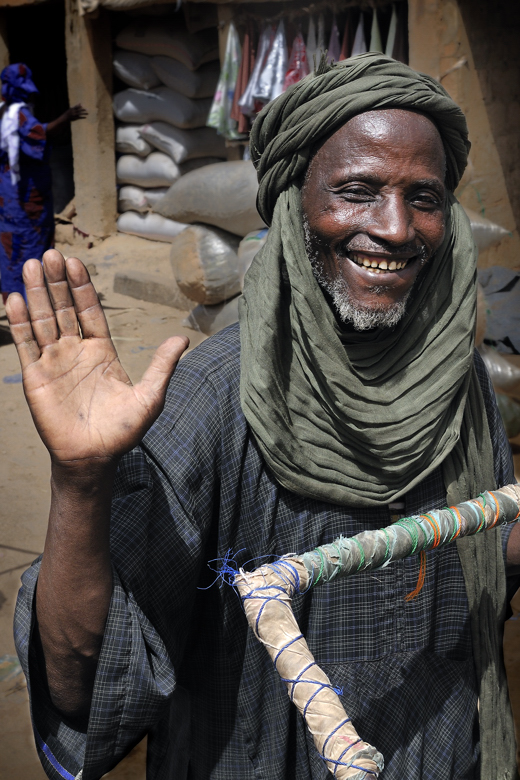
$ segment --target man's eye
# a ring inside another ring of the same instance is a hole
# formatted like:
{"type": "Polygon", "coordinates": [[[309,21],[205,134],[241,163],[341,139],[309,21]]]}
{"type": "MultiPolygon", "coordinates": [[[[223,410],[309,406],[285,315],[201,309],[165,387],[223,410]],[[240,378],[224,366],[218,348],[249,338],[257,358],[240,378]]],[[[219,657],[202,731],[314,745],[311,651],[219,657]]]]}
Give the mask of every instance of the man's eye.
{"type": "Polygon", "coordinates": [[[374,195],[368,188],[360,186],[352,186],[347,189],[342,190],[340,194],[346,198],[359,200],[362,199],[370,199],[374,197],[374,195]]]}
{"type": "Polygon", "coordinates": [[[438,207],[440,204],[440,200],[438,196],[432,193],[419,193],[413,196],[412,201],[421,205],[425,206],[438,207]]]}

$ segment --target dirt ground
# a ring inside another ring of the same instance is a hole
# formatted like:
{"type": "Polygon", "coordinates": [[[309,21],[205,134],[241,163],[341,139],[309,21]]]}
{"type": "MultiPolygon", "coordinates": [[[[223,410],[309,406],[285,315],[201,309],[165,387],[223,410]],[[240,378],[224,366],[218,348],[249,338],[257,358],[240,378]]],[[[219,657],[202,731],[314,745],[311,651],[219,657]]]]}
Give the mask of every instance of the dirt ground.
{"type": "MultiPolygon", "coordinates": [[[[0,780],[44,780],[45,776],[36,755],[31,732],[26,684],[17,660],[12,635],[12,616],[21,573],[43,549],[49,501],[49,463],[47,454],[35,431],[24,399],[18,362],[14,346],[7,342],[3,329],[6,324],[5,311],[0,303],[0,407],[3,411],[0,424],[0,453],[2,465],[0,472],[0,721],[0,780]]],[[[92,250],[66,245],[61,248],[67,256],[77,255],[90,266],[94,282],[102,297],[109,324],[122,361],[132,380],[138,381],[156,348],[168,336],[179,334],[188,335],[193,348],[205,337],[182,326],[182,321],[187,312],[130,298],[113,292],[114,272],[131,268],[156,274],[171,274],[168,261],[169,245],[121,235],[111,237],[92,250]]],[[[520,728],[520,592],[514,599],[514,617],[507,623],[505,653],[513,704],[520,728]]],[[[145,780],[145,746],[142,742],[118,767],[106,776],[112,780],[145,780]]]]}

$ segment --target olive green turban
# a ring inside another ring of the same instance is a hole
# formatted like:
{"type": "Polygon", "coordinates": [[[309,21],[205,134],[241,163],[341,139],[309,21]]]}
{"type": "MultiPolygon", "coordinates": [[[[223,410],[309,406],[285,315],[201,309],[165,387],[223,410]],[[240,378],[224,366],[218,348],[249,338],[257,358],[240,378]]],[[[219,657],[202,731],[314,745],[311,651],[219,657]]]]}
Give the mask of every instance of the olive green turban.
{"type": "MultiPolygon", "coordinates": [[[[263,109],[252,127],[251,154],[259,179],[258,210],[270,227],[268,238],[247,272],[240,308],[241,356],[240,394],[242,409],[267,466],[280,484],[295,493],[348,508],[382,506],[405,494],[440,466],[449,503],[458,503],[494,487],[493,451],[481,390],[473,363],[476,302],[476,252],[468,219],[452,193],[466,166],[469,145],[464,114],[435,80],[380,54],[370,53],[330,66],[323,63],[311,74],[263,109]],[[354,116],[370,110],[398,108],[422,112],[436,124],[444,145],[447,167],[446,231],[442,244],[421,270],[401,321],[394,327],[361,332],[341,328],[316,281],[305,248],[300,189],[314,147],[354,116]]],[[[500,533],[491,532],[457,542],[470,608],[474,654],[480,686],[481,780],[513,780],[515,768],[514,734],[501,654],[501,630],[505,601],[505,576],[500,533]]]]}
{"type": "Polygon", "coordinates": [[[305,173],[313,148],[354,116],[370,110],[390,108],[408,109],[424,113],[437,125],[445,149],[447,165],[446,185],[451,191],[456,188],[465,169],[470,146],[465,116],[441,85],[431,77],[416,72],[407,66],[382,55],[369,53],[342,62],[334,66],[323,66],[326,72],[305,78],[287,91],[260,113],[252,128],[250,146],[252,159],[257,169],[259,182],[258,209],[266,223],[270,224],[278,195],[305,173]]]}

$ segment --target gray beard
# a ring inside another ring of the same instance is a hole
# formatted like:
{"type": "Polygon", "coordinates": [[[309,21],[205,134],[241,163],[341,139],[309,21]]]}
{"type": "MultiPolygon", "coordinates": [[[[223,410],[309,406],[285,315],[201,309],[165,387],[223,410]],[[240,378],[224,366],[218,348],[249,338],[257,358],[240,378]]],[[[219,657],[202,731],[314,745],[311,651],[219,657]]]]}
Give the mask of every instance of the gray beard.
{"type": "MultiPolygon", "coordinates": [[[[338,276],[332,281],[325,276],[317,248],[312,245],[310,230],[304,219],[305,246],[314,275],[320,287],[329,294],[339,317],[343,323],[352,325],[355,330],[360,331],[370,330],[378,327],[391,328],[396,326],[403,317],[406,311],[406,306],[411,290],[405,295],[403,299],[389,306],[383,306],[363,307],[353,299],[349,288],[343,277],[338,276]]],[[[384,288],[374,285],[372,290],[376,295],[384,292],[384,288]]]]}

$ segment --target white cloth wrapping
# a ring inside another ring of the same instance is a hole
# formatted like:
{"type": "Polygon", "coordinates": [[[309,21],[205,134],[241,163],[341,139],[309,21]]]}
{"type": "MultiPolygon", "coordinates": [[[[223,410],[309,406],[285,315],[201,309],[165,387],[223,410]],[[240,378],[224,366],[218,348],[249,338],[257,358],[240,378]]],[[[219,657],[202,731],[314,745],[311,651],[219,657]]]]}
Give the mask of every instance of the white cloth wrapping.
{"type": "Polygon", "coordinates": [[[21,108],[29,108],[26,103],[21,102],[11,104],[5,108],[0,127],[0,146],[2,150],[7,151],[9,160],[11,180],[12,185],[16,186],[20,180],[19,159],[19,155],[20,139],[18,131],[19,127],[19,112],[21,108]]]}

